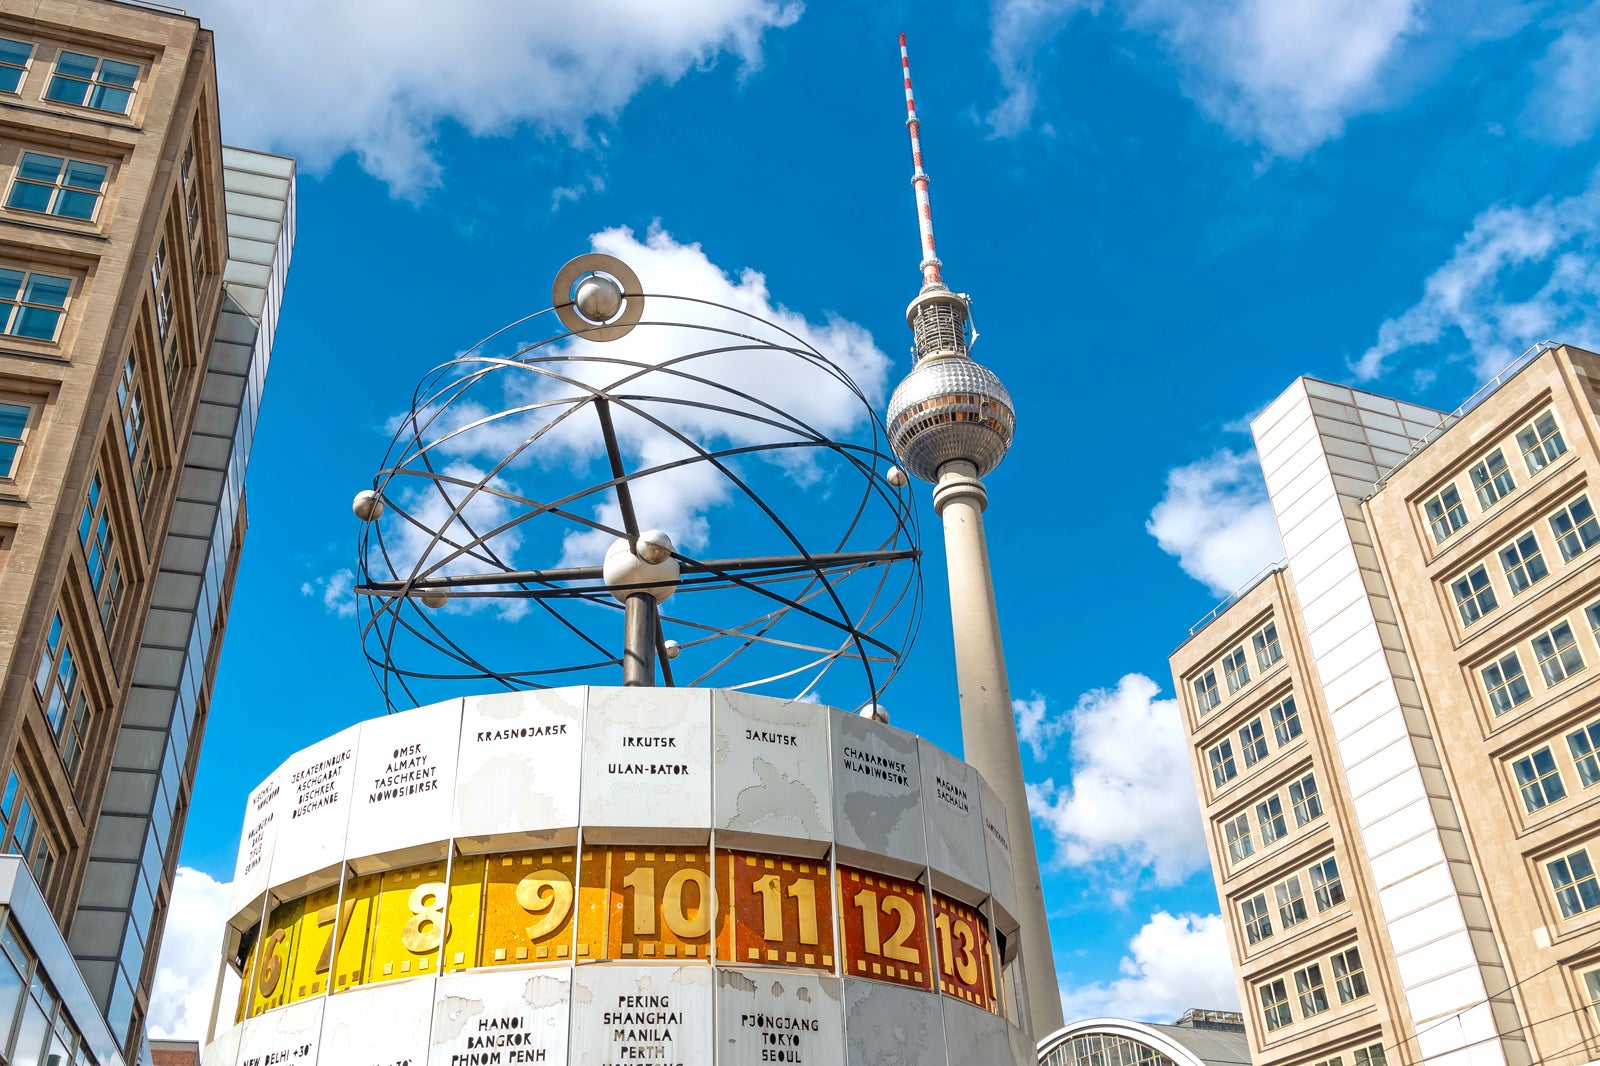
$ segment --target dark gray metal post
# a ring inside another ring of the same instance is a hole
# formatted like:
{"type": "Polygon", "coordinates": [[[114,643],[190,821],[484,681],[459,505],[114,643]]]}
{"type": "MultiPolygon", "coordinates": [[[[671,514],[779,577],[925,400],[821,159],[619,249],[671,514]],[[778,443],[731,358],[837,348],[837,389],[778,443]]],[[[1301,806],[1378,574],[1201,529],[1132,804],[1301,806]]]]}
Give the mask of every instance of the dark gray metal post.
{"type": "Polygon", "coordinates": [[[650,593],[636,592],[628,596],[625,602],[625,625],[623,663],[623,684],[629,687],[654,687],[656,681],[657,602],[650,593]]]}

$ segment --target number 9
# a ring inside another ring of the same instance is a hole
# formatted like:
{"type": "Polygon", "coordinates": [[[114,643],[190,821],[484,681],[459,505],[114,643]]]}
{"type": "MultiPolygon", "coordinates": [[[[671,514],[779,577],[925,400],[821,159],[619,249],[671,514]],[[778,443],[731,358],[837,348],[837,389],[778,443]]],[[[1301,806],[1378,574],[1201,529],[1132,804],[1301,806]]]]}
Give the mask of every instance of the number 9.
{"type": "Polygon", "coordinates": [[[544,914],[525,928],[529,941],[538,940],[559,928],[571,912],[574,895],[573,883],[564,873],[554,870],[529,873],[516,886],[515,894],[518,904],[532,915],[544,914]]]}

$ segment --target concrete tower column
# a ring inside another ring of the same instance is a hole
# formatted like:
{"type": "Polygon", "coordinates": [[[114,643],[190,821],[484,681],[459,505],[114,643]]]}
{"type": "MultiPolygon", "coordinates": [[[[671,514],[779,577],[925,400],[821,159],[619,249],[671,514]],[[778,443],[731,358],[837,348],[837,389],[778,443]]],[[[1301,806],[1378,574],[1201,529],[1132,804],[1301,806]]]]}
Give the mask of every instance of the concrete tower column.
{"type": "Polygon", "coordinates": [[[972,463],[958,460],[943,465],[933,493],[933,505],[943,524],[958,683],[964,758],[987,780],[1006,807],[1009,822],[1025,984],[1035,1037],[1058,1030],[1063,1023],[1051,944],[1005,662],[983,520],[988,494],[972,463]]]}

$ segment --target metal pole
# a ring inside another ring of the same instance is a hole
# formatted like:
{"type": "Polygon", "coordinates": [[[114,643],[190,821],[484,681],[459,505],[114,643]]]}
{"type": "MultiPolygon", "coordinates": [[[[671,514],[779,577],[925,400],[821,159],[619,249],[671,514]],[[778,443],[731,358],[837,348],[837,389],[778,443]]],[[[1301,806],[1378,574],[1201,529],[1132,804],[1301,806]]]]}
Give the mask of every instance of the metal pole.
{"type": "Polygon", "coordinates": [[[656,683],[655,673],[657,628],[657,601],[650,593],[636,592],[627,596],[625,603],[625,626],[623,664],[624,687],[653,687],[656,683]]]}

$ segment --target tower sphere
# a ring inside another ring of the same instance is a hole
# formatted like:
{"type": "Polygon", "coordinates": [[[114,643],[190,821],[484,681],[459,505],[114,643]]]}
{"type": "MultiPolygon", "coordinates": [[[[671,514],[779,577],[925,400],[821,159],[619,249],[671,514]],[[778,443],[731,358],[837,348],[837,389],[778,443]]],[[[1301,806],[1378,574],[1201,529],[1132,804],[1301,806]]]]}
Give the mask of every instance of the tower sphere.
{"type": "Polygon", "coordinates": [[[888,408],[887,426],[891,447],[909,473],[927,482],[936,482],[941,465],[962,459],[975,465],[978,478],[994,470],[1006,453],[1014,436],[1015,414],[1009,393],[994,373],[963,354],[920,359],[892,393],[888,408]]]}

